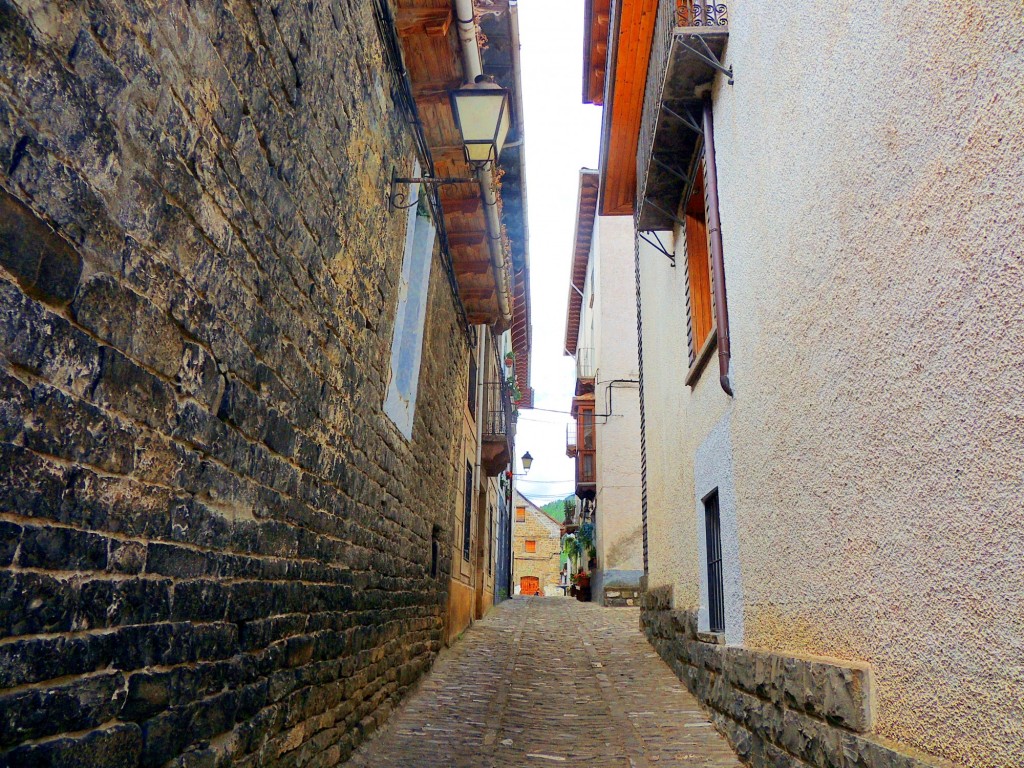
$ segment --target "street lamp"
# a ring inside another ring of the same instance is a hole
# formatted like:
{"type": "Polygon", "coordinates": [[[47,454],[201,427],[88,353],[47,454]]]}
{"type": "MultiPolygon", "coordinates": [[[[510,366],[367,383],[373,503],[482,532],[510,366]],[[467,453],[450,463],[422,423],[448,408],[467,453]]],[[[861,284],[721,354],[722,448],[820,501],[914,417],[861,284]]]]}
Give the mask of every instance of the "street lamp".
{"type": "Polygon", "coordinates": [[[526,451],[521,458],[522,465],[524,469],[524,474],[528,473],[531,467],[533,462],[533,458],[529,452],[530,451],[526,451]]]}
{"type": "MultiPolygon", "coordinates": [[[[511,125],[511,120],[509,91],[496,84],[490,75],[479,75],[474,83],[467,84],[450,93],[453,116],[461,134],[466,160],[473,169],[480,169],[488,163],[497,161],[507,138],[511,125]]],[[[401,177],[393,170],[388,202],[390,211],[406,209],[417,204],[417,200],[408,201],[408,194],[404,185],[417,184],[437,186],[477,182],[475,178],[451,177],[401,177]]]]}
{"type": "Polygon", "coordinates": [[[472,167],[479,167],[488,162],[497,161],[507,138],[511,125],[510,100],[508,90],[496,84],[490,75],[478,75],[473,83],[467,84],[451,93],[452,110],[463,141],[466,160],[472,167]]]}

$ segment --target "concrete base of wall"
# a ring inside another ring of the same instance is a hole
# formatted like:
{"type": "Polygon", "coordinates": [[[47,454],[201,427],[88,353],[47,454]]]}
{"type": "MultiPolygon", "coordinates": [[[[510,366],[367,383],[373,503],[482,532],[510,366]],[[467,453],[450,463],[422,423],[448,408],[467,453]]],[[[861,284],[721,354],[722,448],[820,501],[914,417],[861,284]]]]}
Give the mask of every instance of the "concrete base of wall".
{"type": "Polygon", "coordinates": [[[698,632],[696,610],[672,610],[672,588],[663,586],[642,594],[641,627],[653,647],[708,710],[717,728],[728,737],[741,760],[757,768],[950,768],[950,764],[870,734],[873,724],[872,674],[868,664],[818,657],[780,654],[723,644],[718,636],[698,632]]]}
{"type": "Polygon", "coordinates": [[[639,606],[642,590],[640,585],[643,577],[643,571],[624,570],[609,570],[607,571],[595,571],[593,575],[592,591],[593,599],[608,607],[620,607],[639,606]]]}

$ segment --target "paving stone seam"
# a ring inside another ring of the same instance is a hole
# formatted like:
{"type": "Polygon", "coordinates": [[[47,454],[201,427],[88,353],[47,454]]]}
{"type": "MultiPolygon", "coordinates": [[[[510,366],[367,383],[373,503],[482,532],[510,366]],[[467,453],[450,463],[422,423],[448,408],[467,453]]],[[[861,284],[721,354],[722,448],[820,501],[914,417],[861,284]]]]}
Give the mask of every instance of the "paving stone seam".
{"type": "Polygon", "coordinates": [[[643,738],[627,715],[627,709],[607,677],[599,675],[596,670],[603,668],[603,663],[598,655],[595,645],[587,642],[577,616],[571,612],[567,612],[575,628],[576,632],[583,640],[583,647],[588,656],[597,683],[598,690],[609,711],[610,718],[626,747],[630,768],[651,768],[646,756],[646,750],[643,738]]]}

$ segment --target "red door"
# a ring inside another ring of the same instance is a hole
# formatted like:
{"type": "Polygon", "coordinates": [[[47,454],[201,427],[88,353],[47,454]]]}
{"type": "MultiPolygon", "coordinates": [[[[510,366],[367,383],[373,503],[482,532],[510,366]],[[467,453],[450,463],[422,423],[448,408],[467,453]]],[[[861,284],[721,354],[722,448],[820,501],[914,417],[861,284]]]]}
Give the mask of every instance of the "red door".
{"type": "Polygon", "coordinates": [[[527,576],[525,577],[521,577],[521,587],[520,591],[522,595],[539,595],[539,578],[527,576]]]}

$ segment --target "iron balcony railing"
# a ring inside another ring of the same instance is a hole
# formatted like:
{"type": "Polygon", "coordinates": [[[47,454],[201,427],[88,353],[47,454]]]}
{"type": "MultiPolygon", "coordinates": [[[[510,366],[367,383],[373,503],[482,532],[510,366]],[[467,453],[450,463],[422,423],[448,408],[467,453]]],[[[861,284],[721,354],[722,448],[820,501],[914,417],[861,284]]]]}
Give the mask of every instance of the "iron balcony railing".
{"type": "Polygon", "coordinates": [[[643,197],[647,188],[646,172],[651,163],[651,150],[661,108],[661,90],[665,78],[674,31],[680,28],[705,27],[728,28],[728,11],[726,3],[698,2],[690,0],[660,0],[656,17],[648,68],[637,153],[637,169],[645,177],[638,179],[637,211],[642,208],[643,197]]]}
{"type": "Polygon", "coordinates": [[[703,3],[684,0],[676,0],[676,27],[722,26],[727,26],[728,22],[726,4],[722,3],[707,2],[703,3]]]}
{"type": "Polygon", "coordinates": [[[575,357],[576,361],[576,371],[577,379],[594,379],[596,372],[594,348],[581,348],[577,349],[575,357]]]}
{"type": "Polygon", "coordinates": [[[484,384],[484,392],[485,416],[483,426],[483,439],[504,439],[510,441],[514,435],[514,420],[510,393],[507,387],[501,382],[489,382],[484,384]]]}

